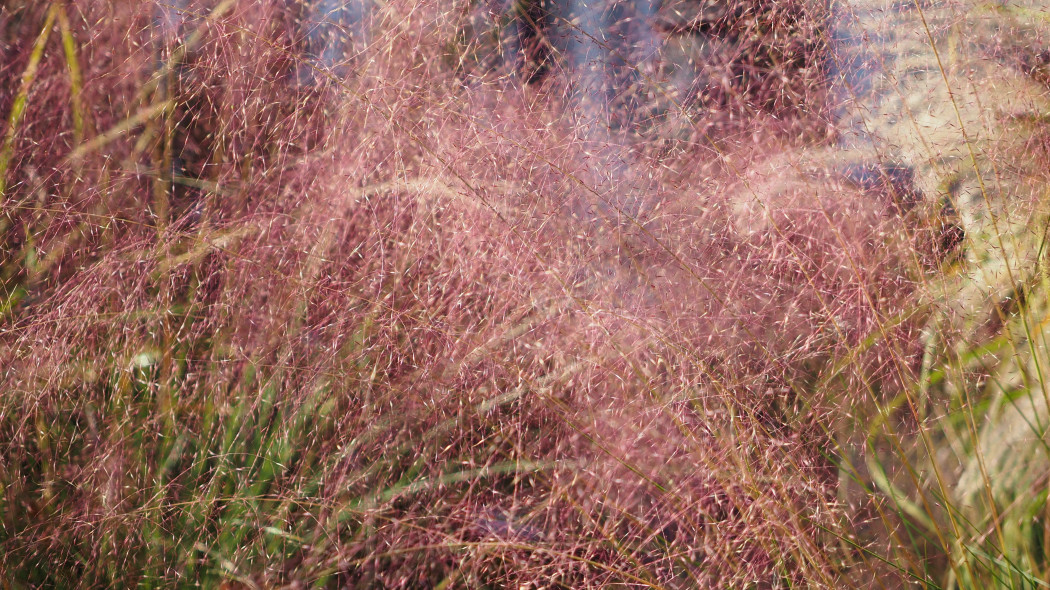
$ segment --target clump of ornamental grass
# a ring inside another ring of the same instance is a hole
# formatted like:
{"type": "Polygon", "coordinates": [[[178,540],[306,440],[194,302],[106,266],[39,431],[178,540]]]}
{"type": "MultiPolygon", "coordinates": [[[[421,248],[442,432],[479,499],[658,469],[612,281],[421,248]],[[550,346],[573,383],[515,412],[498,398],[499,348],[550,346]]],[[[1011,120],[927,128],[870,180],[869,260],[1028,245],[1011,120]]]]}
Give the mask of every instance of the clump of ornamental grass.
{"type": "MultiPolygon", "coordinates": [[[[789,154],[823,136],[828,111],[819,77],[827,44],[820,11],[795,3],[736,2],[707,20],[660,21],[666,35],[705,34],[725,42],[724,61],[704,64],[707,86],[675,90],[667,64],[632,65],[633,115],[599,133],[588,127],[571,73],[551,48],[542,81],[495,66],[461,46],[480,27],[474,3],[391,2],[373,6],[351,51],[336,65],[312,60],[306,9],[268,0],[163,4],[131,2],[11,3],[0,10],[2,111],[6,117],[0,161],[0,354],[4,395],[0,400],[0,569],[24,585],[206,585],[374,587],[835,587],[931,580],[953,558],[950,544],[907,537],[923,514],[898,487],[913,448],[892,447],[918,428],[896,413],[888,436],[874,436],[923,375],[940,374],[928,341],[928,295],[943,260],[931,254],[936,217],[921,207],[908,212],[837,177],[832,166],[800,164],[789,154]],[[876,470],[864,445],[894,459],[890,477],[876,470]],[[687,130],[672,144],[656,131],[662,125],[687,130]]],[[[929,508],[931,532],[944,515],[929,508]]]]}

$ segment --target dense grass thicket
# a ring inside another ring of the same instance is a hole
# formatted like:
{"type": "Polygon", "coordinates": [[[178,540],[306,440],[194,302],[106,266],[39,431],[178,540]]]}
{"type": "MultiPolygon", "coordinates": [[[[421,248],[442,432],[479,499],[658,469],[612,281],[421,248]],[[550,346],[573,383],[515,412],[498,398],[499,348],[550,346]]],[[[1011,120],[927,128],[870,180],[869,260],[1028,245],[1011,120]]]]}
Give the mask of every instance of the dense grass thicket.
{"type": "Polygon", "coordinates": [[[5,587],[440,588],[1039,588],[1050,574],[1048,394],[1047,164],[1050,160],[1050,15],[1045,8],[968,2],[893,7],[941,62],[908,70],[945,91],[917,102],[902,91],[916,138],[890,158],[878,144],[866,160],[842,149],[850,80],[837,28],[846,5],[798,0],[605,1],[601,28],[554,0],[287,2],[283,0],[0,0],[0,575],[5,587]],[[956,146],[930,140],[930,127],[962,133],[956,146]],[[926,121],[939,108],[955,118],[926,121]]]}

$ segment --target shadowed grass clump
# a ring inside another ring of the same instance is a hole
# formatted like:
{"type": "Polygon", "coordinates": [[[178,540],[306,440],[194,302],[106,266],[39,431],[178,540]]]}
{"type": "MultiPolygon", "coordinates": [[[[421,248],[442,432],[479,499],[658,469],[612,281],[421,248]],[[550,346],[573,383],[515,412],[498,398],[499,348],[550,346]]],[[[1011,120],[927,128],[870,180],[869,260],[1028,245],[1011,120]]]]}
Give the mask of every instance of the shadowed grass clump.
{"type": "MultiPolygon", "coordinates": [[[[790,2],[665,3],[644,15],[638,3],[611,2],[609,38],[591,39],[603,52],[606,94],[591,93],[573,44],[591,30],[547,1],[501,8],[473,2],[346,2],[347,23],[315,6],[269,0],[154,3],[86,1],[0,4],[0,136],[0,571],[11,586],[400,587],[942,587],[1036,587],[1047,568],[1044,429],[1042,326],[1043,248],[1043,118],[1025,110],[1000,114],[1031,159],[1004,140],[979,144],[972,177],[956,160],[939,193],[921,185],[926,170],[836,154],[829,74],[835,35],[825,6],[790,2]],[[1018,195],[1012,217],[975,205],[985,176],[1018,195]],[[1030,476],[999,442],[1027,419],[1030,476]]],[[[1038,55],[1011,61],[988,52],[1039,85],[1038,55]]],[[[967,42],[942,38],[934,21],[932,47],[967,42]]],[[[1004,39],[1014,16],[997,15],[1004,39]]]]}

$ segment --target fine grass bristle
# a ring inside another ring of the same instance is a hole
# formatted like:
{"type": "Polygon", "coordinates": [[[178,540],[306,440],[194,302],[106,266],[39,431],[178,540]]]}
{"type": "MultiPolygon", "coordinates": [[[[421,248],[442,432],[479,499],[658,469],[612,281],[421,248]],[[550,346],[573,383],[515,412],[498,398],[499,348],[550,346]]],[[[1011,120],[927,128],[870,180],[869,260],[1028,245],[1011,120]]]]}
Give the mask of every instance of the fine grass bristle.
{"type": "Polygon", "coordinates": [[[1050,354],[1050,271],[1050,13],[1036,0],[1010,3],[762,0],[676,1],[188,0],[0,1],[0,575],[5,587],[428,588],[1041,588],[1050,580],[1050,354]]]}

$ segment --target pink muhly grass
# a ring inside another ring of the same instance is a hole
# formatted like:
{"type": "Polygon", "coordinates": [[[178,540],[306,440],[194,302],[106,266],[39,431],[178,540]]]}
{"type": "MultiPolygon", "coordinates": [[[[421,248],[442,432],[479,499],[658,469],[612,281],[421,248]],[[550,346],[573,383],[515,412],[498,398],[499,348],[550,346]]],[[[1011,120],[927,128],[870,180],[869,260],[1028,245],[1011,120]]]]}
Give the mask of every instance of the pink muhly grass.
{"type": "MultiPolygon", "coordinates": [[[[816,180],[825,170],[790,171],[802,180],[784,187],[776,157],[750,154],[754,142],[792,149],[801,130],[823,126],[824,96],[812,73],[788,82],[775,67],[817,67],[772,58],[821,53],[806,12],[764,2],[742,3],[740,30],[796,31],[773,55],[743,51],[725,67],[744,72],[701,100],[719,106],[676,141],[637,140],[623,173],[593,165],[594,140],[569,123],[572,106],[558,77],[527,87],[470,71],[449,49],[467,4],[394,1],[375,19],[372,43],[353,62],[356,74],[312,87],[295,80],[300,45],[292,14],[275,2],[189,3],[185,31],[199,33],[192,48],[156,38],[151,2],[57,2],[75,40],[82,87],[75,93],[55,26],[17,132],[3,196],[0,345],[4,394],[0,412],[1,569],[36,584],[105,586],[181,582],[266,587],[312,583],[356,587],[496,586],[841,587],[882,574],[906,577],[873,559],[855,531],[879,518],[876,503],[847,507],[839,496],[838,424],[855,409],[898,394],[919,369],[913,294],[932,264],[912,256],[915,241],[887,206],[816,180]],[[631,212],[616,199],[629,189],[636,198],[631,212]]],[[[26,4],[3,11],[3,88],[16,87],[49,7],[26,4]]],[[[0,92],[0,113],[16,99],[0,92]]]]}

